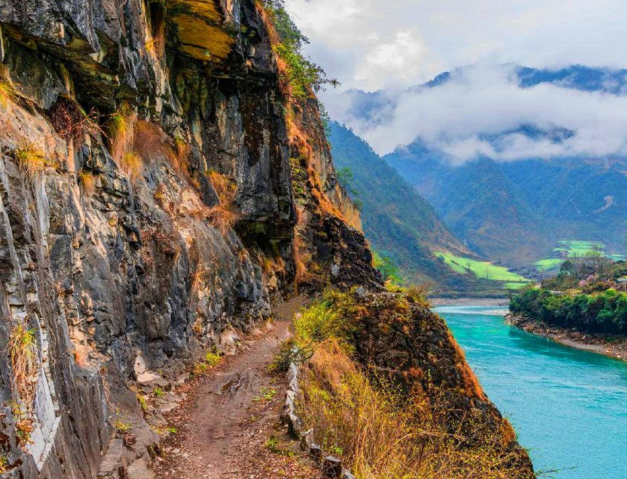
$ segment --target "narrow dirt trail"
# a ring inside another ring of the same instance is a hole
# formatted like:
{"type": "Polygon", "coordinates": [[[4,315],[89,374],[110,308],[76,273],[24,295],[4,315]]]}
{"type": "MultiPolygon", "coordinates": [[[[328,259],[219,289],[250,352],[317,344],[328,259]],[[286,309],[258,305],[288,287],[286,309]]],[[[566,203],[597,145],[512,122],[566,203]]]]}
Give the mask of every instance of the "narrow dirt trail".
{"type": "Polygon", "coordinates": [[[165,459],[158,463],[155,476],[160,479],[167,479],[270,478],[279,477],[312,478],[319,477],[319,472],[300,459],[292,444],[291,451],[282,451],[267,446],[269,437],[282,438],[289,444],[285,431],[279,420],[285,392],[284,378],[269,374],[267,368],[282,341],[289,337],[289,325],[294,314],[304,303],[303,298],[296,298],[279,306],[276,312],[278,317],[271,328],[246,342],[245,349],[234,356],[227,358],[223,364],[203,378],[188,393],[189,399],[168,418],[178,432],[164,444],[165,459]]]}

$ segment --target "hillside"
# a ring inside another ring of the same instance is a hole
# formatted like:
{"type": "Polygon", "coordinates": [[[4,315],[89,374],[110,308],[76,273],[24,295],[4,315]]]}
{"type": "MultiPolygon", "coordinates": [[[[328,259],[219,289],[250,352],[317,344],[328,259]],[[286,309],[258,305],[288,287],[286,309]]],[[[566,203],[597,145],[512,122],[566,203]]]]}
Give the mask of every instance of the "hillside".
{"type": "Polygon", "coordinates": [[[411,182],[418,191],[431,201],[445,223],[469,248],[490,259],[512,265],[531,264],[551,246],[539,217],[529,204],[518,183],[512,180],[503,171],[500,164],[485,158],[459,166],[453,166],[422,156],[424,150],[418,150],[418,156],[414,156],[412,146],[400,152],[386,155],[385,160],[411,182]]]}
{"type": "Polygon", "coordinates": [[[333,156],[339,171],[345,169],[350,172],[347,187],[355,198],[363,204],[361,209],[365,235],[375,250],[390,257],[401,270],[403,276],[410,284],[431,281],[441,288],[463,289],[465,278],[455,274],[435,256],[434,252],[445,251],[461,255],[471,254],[443,225],[433,207],[422,197],[391,167],[376,154],[369,145],[348,129],[336,122],[331,122],[329,139],[332,146],[333,156]]]}
{"type": "Polygon", "coordinates": [[[608,252],[623,250],[625,234],[627,230],[627,177],[624,173],[627,163],[621,159],[584,161],[564,158],[552,160],[522,160],[514,162],[497,162],[486,158],[453,166],[437,152],[431,152],[419,142],[408,147],[401,148],[383,158],[392,166],[432,203],[444,222],[468,247],[493,260],[499,260],[513,266],[528,265],[551,255],[551,251],[563,240],[599,241],[606,245],[608,252]]]}

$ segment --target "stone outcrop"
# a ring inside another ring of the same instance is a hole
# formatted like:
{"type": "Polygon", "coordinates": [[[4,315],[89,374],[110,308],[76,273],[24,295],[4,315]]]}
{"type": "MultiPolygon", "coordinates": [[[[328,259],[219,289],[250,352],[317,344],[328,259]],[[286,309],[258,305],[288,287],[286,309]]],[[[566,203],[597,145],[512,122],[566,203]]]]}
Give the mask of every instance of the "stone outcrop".
{"type": "Polygon", "coordinates": [[[309,196],[297,207],[311,211],[310,218],[297,226],[291,139],[278,86],[276,61],[262,12],[254,0],[4,0],[0,5],[0,344],[5,345],[0,356],[0,394],[1,414],[0,467],[7,477],[60,479],[150,477],[150,464],[159,444],[159,421],[142,413],[141,394],[157,386],[168,388],[210,349],[220,349],[236,331],[246,331],[270,316],[272,297],[292,292],[297,274],[294,239],[296,227],[311,255],[298,259],[300,265],[341,286],[363,281],[378,286],[356,212],[337,183],[314,99],[306,108],[307,121],[301,122],[302,135],[316,135],[308,179],[315,183],[317,197],[309,196]]]}
{"type": "Polygon", "coordinates": [[[485,447],[487,443],[498,450],[501,462],[496,466],[505,477],[535,478],[531,461],[527,453],[518,443],[512,426],[486,396],[474,373],[466,361],[464,354],[453,337],[444,320],[430,309],[430,305],[419,295],[412,293],[402,295],[391,293],[381,293],[375,294],[356,291],[353,299],[359,306],[360,313],[352,332],[351,342],[355,348],[354,355],[357,361],[379,376],[388,377],[410,397],[427,398],[434,416],[447,427],[449,434],[463,437],[459,447],[485,447]]]}

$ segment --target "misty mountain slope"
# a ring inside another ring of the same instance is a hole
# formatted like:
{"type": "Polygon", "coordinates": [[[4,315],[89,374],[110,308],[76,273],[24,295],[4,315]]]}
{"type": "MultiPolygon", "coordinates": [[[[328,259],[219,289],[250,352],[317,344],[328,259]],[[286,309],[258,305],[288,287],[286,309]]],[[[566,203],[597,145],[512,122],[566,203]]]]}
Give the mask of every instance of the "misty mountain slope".
{"type": "Polygon", "coordinates": [[[513,65],[481,65],[462,67],[439,75],[429,82],[400,91],[383,90],[369,94],[353,90],[345,94],[350,106],[345,118],[340,114],[334,113],[363,136],[379,151],[394,150],[383,158],[432,203],[447,227],[474,252],[514,266],[527,265],[550,255],[558,240],[602,241],[614,252],[623,252],[627,227],[627,137],[623,132],[627,117],[622,112],[627,111],[627,70],[597,68],[575,65],[557,70],[537,69],[513,65]]]}
{"type": "MultiPolygon", "coordinates": [[[[512,265],[529,264],[550,248],[542,223],[529,205],[522,189],[503,172],[500,165],[491,160],[485,158],[456,167],[440,161],[423,156],[413,157],[407,148],[403,153],[386,155],[385,160],[394,167],[423,194],[430,200],[449,228],[467,247],[489,258],[512,265]]],[[[411,150],[419,155],[426,151],[419,146],[411,150]]]]}
{"type": "Polygon", "coordinates": [[[380,158],[367,143],[346,128],[335,122],[330,123],[331,130],[330,141],[332,145],[333,157],[338,168],[349,168],[353,175],[347,185],[348,189],[363,202],[362,217],[365,233],[375,249],[390,256],[400,268],[407,279],[412,282],[430,280],[444,287],[458,287],[467,279],[450,271],[448,267],[434,256],[433,251],[447,251],[457,254],[469,254],[467,250],[441,222],[432,205],[418,194],[414,190],[397,172],[380,158]]]}
{"type": "Polygon", "coordinates": [[[460,166],[451,166],[439,152],[430,152],[420,141],[384,156],[384,159],[432,203],[451,231],[471,249],[494,260],[501,260],[511,265],[528,264],[549,253],[557,241],[568,239],[601,241],[614,250],[622,250],[627,227],[627,160],[585,161],[579,159],[523,160],[508,162],[497,162],[486,159],[468,162],[460,166]]]}

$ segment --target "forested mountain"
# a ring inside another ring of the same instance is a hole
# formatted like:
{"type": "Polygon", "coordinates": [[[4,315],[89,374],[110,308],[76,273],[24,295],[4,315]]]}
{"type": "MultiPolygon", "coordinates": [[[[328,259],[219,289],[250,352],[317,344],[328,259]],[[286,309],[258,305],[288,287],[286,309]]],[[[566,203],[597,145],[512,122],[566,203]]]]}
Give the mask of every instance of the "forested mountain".
{"type": "Polygon", "coordinates": [[[377,155],[367,143],[348,129],[336,122],[330,122],[330,140],[334,159],[342,182],[357,201],[362,203],[362,217],[365,233],[375,250],[384,255],[388,255],[401,270],[404,277],[411,282],[432,281],[443,288],[461,289],[468,278],[455,273],[435,256],[434,252],[445,251],[466,256],[469,252],[442,223],[432,205],[419,194],[390,166],[377,155]]]}
{"type": "Polygon", "coordinates": [[[627,224],[627,162],[621,159],[584,161],[577,159],[527,160],[512,162],[498,162],[484,158],[453,167],[437,152],[430,154],[420,143],[397,151],[383,157],[425,197],[430,200],[449,228],[471,249],[494,260],[500,260],[511,265],[523,265],[548,255],[557,242],[566,239],[581,239],[604,242],[611,250],[622,251],[627,224]]]}

